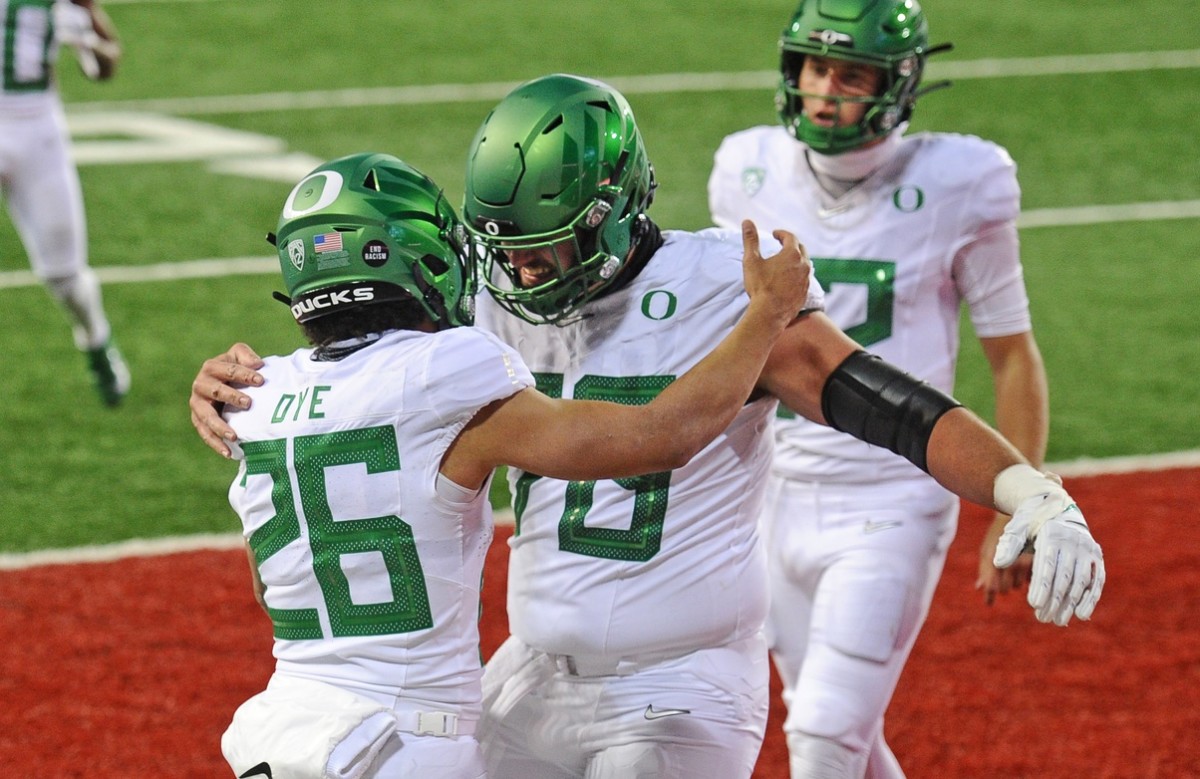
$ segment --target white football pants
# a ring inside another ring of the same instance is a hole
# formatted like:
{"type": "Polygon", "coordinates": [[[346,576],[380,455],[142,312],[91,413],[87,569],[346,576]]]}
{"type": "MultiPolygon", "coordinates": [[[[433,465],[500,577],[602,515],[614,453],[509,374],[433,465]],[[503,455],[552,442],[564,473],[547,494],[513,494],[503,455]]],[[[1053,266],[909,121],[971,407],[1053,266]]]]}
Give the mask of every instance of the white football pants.
{"type": "Polygon", "coordinates": [[[87,264],[87,238],[83,199],[78,174],[70,153],[70,141],[61,103],[56,94],[48,93],[39,100],[26,99],[9,111],[0,104],[0,197],[5,203],[24,246],[33,272],[64,307],[74,327],[76,344],[82,349],[102,346],[109,337],[109,323],[104,313],[99,285],[87,264]]]}
{"type": "Polygon", "coordinates": [[[511,636],[486,665],[484,677],[484,713],[478,734],[491,779],[747,779],[752,773],[764,735],[768,705],[769,671],[765,641],[760,633],[751,638],[645,666],[625,675],[575,675],[551,656],[531,649],[511,636]]]}
{"type": "Polygon", "coordinates": [[[762,527],[768,557],[771,604],[767,630],[772,656],[783,683],[788,715],[784,727],[791,753],[792,779],[895,779],[904,775],[883,739],[883,717],[932,600],[957,523],[959,500],[929,479],[876,484],[822,485],[771,478],[762,527]]]}

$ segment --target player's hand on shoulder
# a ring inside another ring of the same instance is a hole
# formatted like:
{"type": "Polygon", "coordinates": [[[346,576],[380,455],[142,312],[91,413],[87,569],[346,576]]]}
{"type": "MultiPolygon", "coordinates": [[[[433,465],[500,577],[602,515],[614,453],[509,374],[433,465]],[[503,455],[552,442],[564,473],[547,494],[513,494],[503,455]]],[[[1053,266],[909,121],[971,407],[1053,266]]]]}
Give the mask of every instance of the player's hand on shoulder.
{"type": "Polygon", "coordinates": [[[794,234],[783,230],[775,230],[772,234],[781,243],[781,250],[766,258],[762,258],[758,231],[753,221],[746,219],[741,225],[744,252],[743,261],[744,284],[751,299],[751,305],[768,305],[783,327],[791,322],[803,308],[807,299],[811,269],[807,253],[794,234]]]}
{"type": "Polygon", "coordinates": [[[252,348],[243,343],[237,343],[224,353],[205,361],[193,382],[189,403],[192,424],[205,444],[224,457],[228,457],[232,454],[226,442],[236,440],[236,434],[220,415],[225,404],[230,404],[239,408],[250,408],[250,398],[235,388],[239,386],[260,386],[264,378],[255,370],[262,367],[263,361],[252,348]]]}

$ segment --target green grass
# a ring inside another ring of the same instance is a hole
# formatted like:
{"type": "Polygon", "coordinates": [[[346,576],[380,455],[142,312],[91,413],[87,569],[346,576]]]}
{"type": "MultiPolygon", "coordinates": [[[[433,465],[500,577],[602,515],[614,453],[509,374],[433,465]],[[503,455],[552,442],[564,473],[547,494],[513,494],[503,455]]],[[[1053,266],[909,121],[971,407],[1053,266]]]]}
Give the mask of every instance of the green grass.
{"type": "MultiPolygon", "coordinates": [[[[612,77],[670,73],[773,70],[776,39],[792,7],[780,2],[583,3],[578,0],[430,4],[369,0],[324,4],[205,2],[111,5],[128,54],[114,83],[88,84],[65,58],[61,85],[70,107],[99,102],[460,83],[514,82],[557,70],[612,77]]],[[[243,339],[265,353],[289,351],[301,342],[285,310],[270,299],[273,276],[107,285],[106,304],[134,373],[134,389],[124,408],[110,413],[96,399],[61,314],[40,288],[0,289],[6,327],[0,330],[0,360],[9,399],[0,412],[5,477],[0,492],[0,551],[25,550],[166,534],[233,530],[237,524],[224,495],[235,466],[210,454],[192,433],[185,398],[200,361],[243,339]]],[[[1037,332],[1052,382],[1051,460],[1194,449],[1199,444],[1191,420],[1200,395],[1193,373],[1200,356],[1192,298],[1200,240],[1196,219],[1023,230],[1022,246],[1037,332]]],[[[1200,87],[1200,70],[1177,70],[964,80],[921,101],[912,129],[973,133],[1005,145],[1017,161],[1026,209],[1200,199],[1200,121],[1190,108],[1200,87]]],[[[215,173],[206,161],[82,166],[94,266],[143,265],[198,259],[270,255],[262,235],[272,228],[289,183],[215,173]]],[[[1196,48],[1200,4],[1173,4],[1171,18],[1140,3],[1019,0],[1002,4],[928,0],[934,40],[957,43],[944,61],[1196,48]]],[[[454,201],[461,197],[465,149],[492,101],[187,114],[186,120],[283,139],[288,150],[325,158],[371,148],[397,153],[441,181],[454,201]]],[[[775,121],[770,87],[758,90],[630,95],[662,185],[652,212],[663,226],[695,229],[707,225],[705,185],[714,149],[728,131],[775,121]]],[[[987,416],[991,410],[989,377],[967,325],[957,394],[987,416]]],[[[27,269],[24,253],[9,222],[0,218],[0,272],[27,269]]]]}

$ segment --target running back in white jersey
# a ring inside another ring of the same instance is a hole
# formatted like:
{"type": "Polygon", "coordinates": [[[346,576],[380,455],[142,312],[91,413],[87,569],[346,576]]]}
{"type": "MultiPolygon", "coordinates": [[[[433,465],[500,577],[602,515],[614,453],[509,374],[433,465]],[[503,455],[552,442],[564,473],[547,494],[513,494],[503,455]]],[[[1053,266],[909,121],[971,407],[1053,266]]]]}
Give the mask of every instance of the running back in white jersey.
{"type": "Polygon", "coordinates": [[[245,390],[253,399],[251,410],[224,412],[240,438],[240,469],[228,495],[255,554],[275,632],[277,670],[381,693],[430,702],[475,718],[479,715],[481,665],[478,642],[479,592],[484,558],[493,533],[486,488],[455,501],[434,488],[445,452],[479,408],[534,384],[520,357],[489,334],[470,327],[431,334],[399,330],[336,362],[313,361],[311,348],[265,360],[263,386],[245,390]]]}
{"type": "MultiPolygon", "coordinates": [[[[518,527],[512,540],[508,585],[508,615],[512,634],[531,647],[555,654],[625,656],[649,653],[681,653],[750,636],[761,628],[766,608],[766,586],[756,527],[772,447],[770,427],[777,403],[770,397],[747,403],[731,425],[683,469],[627,479],[572,483],[509,470],[518,527]]],[[[480,295],[477,323],[519,350],[543,392],[554,397],[600,399],[642,405],[704,357],[735,324],[749,305],[742,278],[740,232],[710,229],[700,233],[667,232],[665,243],[630,284],[583,307],[583,320],[563,326],[530,325],[504,312],[486,295],[480,295]]],[[[808,306],[819,309],[822,293],[814,280],[808,306]]],[[[765,235],[762,254],[768,255],[777,242],[765,235]]]]}
{"type": "MultiPolygon", "coordinates": [[[[900,138],[897,151],[882,169],[840,197],[831,197],[818,183],[805,157],[806,148],[779,125],[742,130],[726,138],[717,152],[709,186],[710,208],[718,225],[737,225],[744,217],[793,231],[808,251],[826,294],[826,314],[863,347],[944,391],[953,391],[961,303],[966,301],[975,330],[981,338],[1025,332],[1032,326],[1017,252],[1002,259],[990,254],[984,262],[961,250],[993,229],[1014,231],[1020,196],[1013,162],[1001,147],[972,136],[924,133],[900,138]]],[[[888,451],[783,411],[777,429],[776,474],[804,480],[851,482],[921,476],[917,467],[888,451]]]]}

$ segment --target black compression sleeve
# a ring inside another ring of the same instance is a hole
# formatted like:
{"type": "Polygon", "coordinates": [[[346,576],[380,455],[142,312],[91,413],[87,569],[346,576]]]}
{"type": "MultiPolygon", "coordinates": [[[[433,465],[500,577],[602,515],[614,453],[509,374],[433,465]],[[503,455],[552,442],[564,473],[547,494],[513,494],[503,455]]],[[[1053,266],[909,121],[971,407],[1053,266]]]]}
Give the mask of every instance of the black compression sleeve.
{"type": "Polygon", "coordinates": [[[873,355],[863,351],[855,351],[828,376],[822,392],[822,413],[830,426],[871,444],[882,446],[904,457],[927,472],[926,451],[929,438],[938,419],[946,412],[961,405],[958,401],[873,355]]]}

